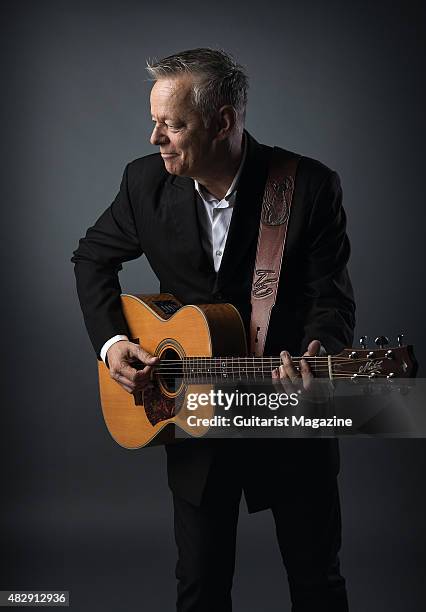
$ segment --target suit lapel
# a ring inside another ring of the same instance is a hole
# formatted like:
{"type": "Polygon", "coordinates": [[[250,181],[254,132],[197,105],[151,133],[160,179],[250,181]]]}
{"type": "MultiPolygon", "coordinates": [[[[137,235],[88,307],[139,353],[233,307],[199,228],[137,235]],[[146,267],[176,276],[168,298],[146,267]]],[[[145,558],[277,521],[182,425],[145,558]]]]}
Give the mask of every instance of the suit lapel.
{"type": "Polygon", "coordinates": [[[188,177],[181,177],[171,175],[166,183],[162,199],[163,203],[167,208],[168,215],[174,226],[174,230],[177,236],[178,244],[174,245],[180,253],[184,252],[187,259],[199,270],[208,274],[215,273],[213,268],[203,248],[201,240],[200,227],[196,208],[198,204],[193,180],[188,177]]]}
{"type": "Polygon", "coordinates": [[[247,155],[237,188],[237,196],[221,265],[217,277],[215,290],[219,290],[230,282],[234,278],[238,277],[240,267],[247,253],[256,243],[260,220],[260,214],[268,171],[269,162],[272,148],[261,145],[246,132],[247,142],[247,155]]]}

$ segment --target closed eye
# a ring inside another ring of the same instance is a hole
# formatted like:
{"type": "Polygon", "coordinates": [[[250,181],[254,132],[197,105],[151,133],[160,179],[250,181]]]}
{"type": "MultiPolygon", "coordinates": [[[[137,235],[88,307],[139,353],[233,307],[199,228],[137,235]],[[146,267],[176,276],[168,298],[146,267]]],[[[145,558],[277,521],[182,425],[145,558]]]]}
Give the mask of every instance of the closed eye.
{"type": "Polygon", "coordinates": [[[184,126],[173,124],[167,124],[166,122],[166,127],[172,131],[179,131],[184,126]]]}

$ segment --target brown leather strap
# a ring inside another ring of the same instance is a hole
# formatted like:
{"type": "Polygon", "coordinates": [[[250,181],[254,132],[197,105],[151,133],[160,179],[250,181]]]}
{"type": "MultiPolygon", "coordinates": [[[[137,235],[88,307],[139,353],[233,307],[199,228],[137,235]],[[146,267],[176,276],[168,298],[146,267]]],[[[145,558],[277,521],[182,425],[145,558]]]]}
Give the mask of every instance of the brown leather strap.
{"type": "Polygon", "coordinates": [[[251,299],[252,309],[250,325],[250,353],[258,357],[263,354],[272,307],[275,304],[291,208],[297,167],[300,157],[278,148],[274,147],[272,154],[267,182],[264,193],[259,230],[256,258],[252,286],[251,299]]]}

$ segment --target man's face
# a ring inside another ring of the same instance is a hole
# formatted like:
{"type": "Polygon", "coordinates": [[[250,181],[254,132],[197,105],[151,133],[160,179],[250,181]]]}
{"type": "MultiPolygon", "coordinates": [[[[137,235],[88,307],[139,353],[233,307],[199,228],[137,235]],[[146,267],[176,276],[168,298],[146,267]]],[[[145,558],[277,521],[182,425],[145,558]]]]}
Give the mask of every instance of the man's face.
{"type": "Polygon", "coordinates": [[[161,79],[155,82],[151,92],[151,113],[155,126],[149,142],[158,145],[167,171],[171,174],[196,178],[201,177],[205,174],[209,164],[214,137],[212,129],[206,128],[198,111],[193,108],[191,93],[191,77],[186,76],[169,79],[161,79]]]}

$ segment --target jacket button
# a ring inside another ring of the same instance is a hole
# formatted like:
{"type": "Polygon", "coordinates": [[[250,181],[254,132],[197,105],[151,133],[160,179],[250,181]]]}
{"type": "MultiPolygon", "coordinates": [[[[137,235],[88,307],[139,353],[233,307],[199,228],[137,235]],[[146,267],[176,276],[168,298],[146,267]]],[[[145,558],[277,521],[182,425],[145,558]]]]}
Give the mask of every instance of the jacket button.
{"type": "Polygon", "coordinates": [[[223,298],[223,294],[219,292],[218,291],[215,295],[215,299],[218,301],[222,300],[223,298]]]}

